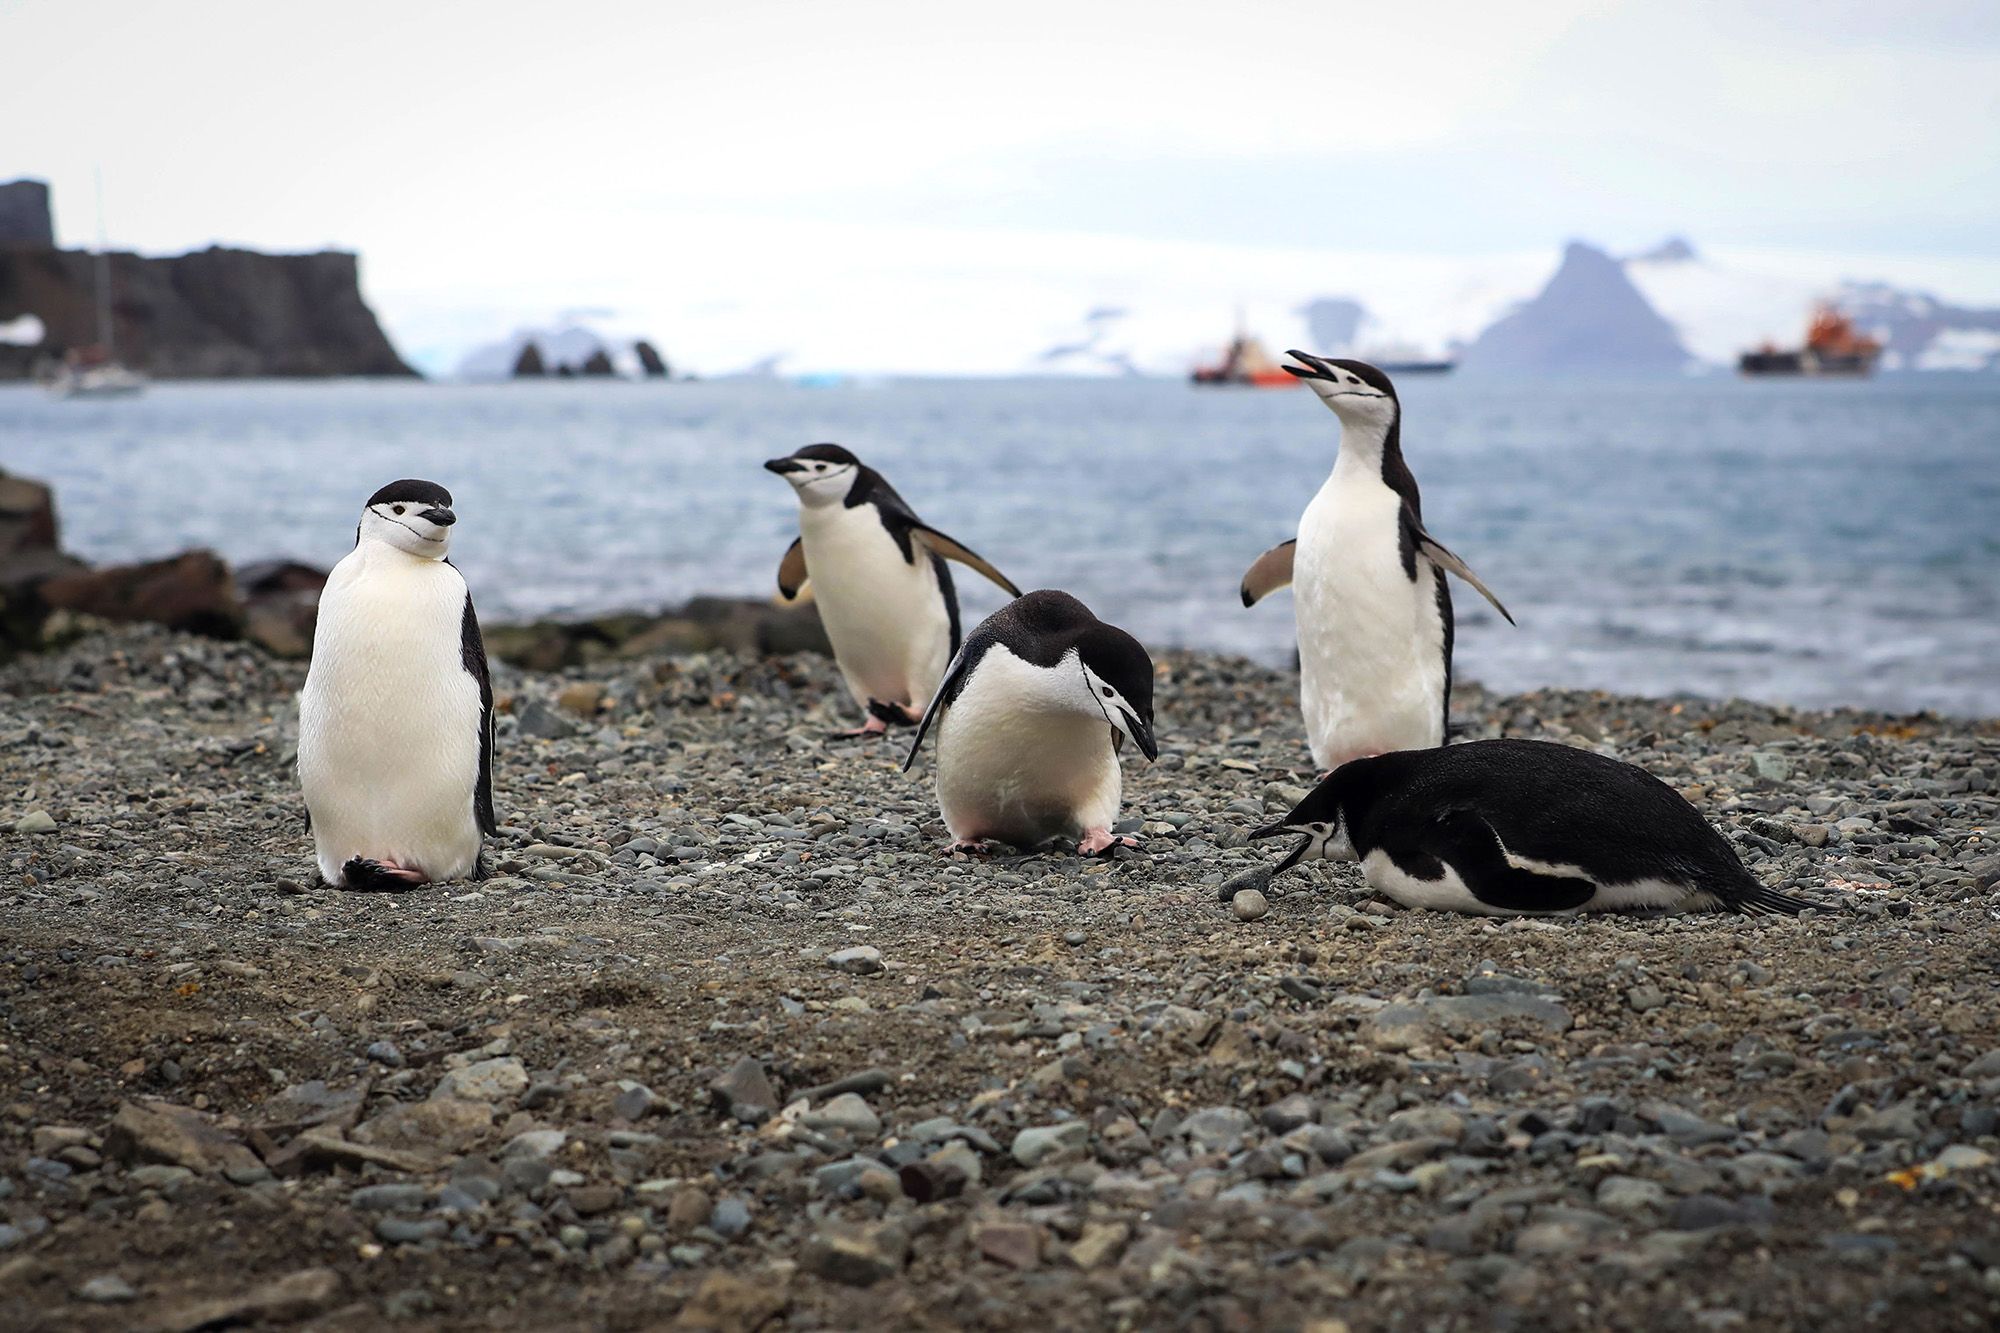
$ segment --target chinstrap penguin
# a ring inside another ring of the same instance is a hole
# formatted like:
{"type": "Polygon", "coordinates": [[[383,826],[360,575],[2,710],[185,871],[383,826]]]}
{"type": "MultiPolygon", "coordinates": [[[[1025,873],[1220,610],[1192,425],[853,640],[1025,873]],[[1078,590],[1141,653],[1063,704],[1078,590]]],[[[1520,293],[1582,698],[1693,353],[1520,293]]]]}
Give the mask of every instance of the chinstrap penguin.
{"type": "Polygon", "coordinates": [[[1512,624],[1512,616],[1470,569],[1423,528],[1418,487],[1401,454],[1399,402],[1389,377],[1368,364],[1289,352],[1300,364],[1284,368],[1307,383],[1341,420],[1341,438],[1333,470],[1301,515],[1296,539],[1269,550],[1252,565],[1240,588],[1245,607],[1286,584],[1293,587],[1301,674],[1300,697],[1312,758],[1323,773],[1360,756],[1440,745],[1445,738],[1450,700],[1454,622],[1446,571],[1466,579],[1512,624]]]}
{"type": "Polygon", "coordinates": [[[986,560],[942,532],[925,525],[884,478],[839,444],[814,444],[763,465],[792,484],[800,504],[800,533],[782,558],[777,581],[785,600],[796,600],[809,582],[839,668],[854,698],[868,714],[864,726],[842,736],[877,736],[892,723],[914,724],[961,644],[960,611],[947,559],[961,561],[1017,598],[1020,590],[986,560]]]}
{"type": "Polygon", "coordinates": [[[1624,910],[1723,910],[1747,914],[1791,914],[1811,905],[1762,886],[1721,836],[1677,791],[1635,766],[1570,746],[1529,740],[1497,739],[1380,755],[1348,762],[1323,781],[1281,821],[1252,833],[1253,839],[1301,833],[1303,840],[1277,867],[1280,872],[1306,859],[1358,860],[1370,886],[1407,907],[1505,916],[1624,910]]]}
{"type": "Polygon", "coordinates": [[[410,479],[387,484],[369,499],[358,527],[355,547],[330,573],[320,600],[309,672],[300,697],[298,768],[319,875],[336,888],[400,891],[421,883],[481,875],[482,833],[496,832],[491,786],[493,734],[492,692],[483,642],[466,582],[446,558],[456,519],[449,492],[433,482],[410,479]]]}
{"type": "Polygon", "coordinates": [[[1096,854],[1137,841],[1111,833],[1123,796],[1118,748],[1128,737],[1149,761],[1157,756],[1153,716],[1153,668],[1147,652],[1130,634],[1099,621],[1082,602],[1062,591],[1042,590],[1026,594],[987,618],[968,636],[922,719],[905,770],[913,764],[927,734],[936,731],[935,784],[953,852],[979,853],[987,839],[1029,849],[1056,838],[1077,838],[1079,854],[1096,854]]]}

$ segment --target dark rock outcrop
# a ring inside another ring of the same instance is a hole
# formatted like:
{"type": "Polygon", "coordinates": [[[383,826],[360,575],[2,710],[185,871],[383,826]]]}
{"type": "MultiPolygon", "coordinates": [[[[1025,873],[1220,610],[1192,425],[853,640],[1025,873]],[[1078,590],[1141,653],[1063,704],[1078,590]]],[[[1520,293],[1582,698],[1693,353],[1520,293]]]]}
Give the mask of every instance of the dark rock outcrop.
{"type": "Polygon", "coordinates": [[[44,182],[28,178],[0,184],[0,248],[22,247],[51,250],[55,245],[49,186],[44,182]]]}
{"type": "MultiPolygon", "coordinates": [[[[416,373],[399,356],[361,296],[357,256],[345,252],[281,255],[215,247],[185,255],[151,258],[121,252],[109,256],[113,337],[121,361],[156,378],[402,376],[416,373]]],[[[96,255],[32,242],[47,229],[46,189],[37,182],[16,182],[0,189],[0,233],[23,236],[0,245],[0,322],[33,314],[44,327],[44,343],[30,357],[9,357],[0,362],[0,377],[21,378],[36,360],[49,361],[99,341],[96,301],[96,255]],[[41,228],[29,217],[9,223],[7,209],[32,215],[37,191],[41,228]]]]}
{"type": "Polygon", "coordinates": [[[222,638],[239,638],[244,623],[243,607],[227,564],[211,551],[194,550],[166,560],[64,573],[41,583],[40,596],[50,609],[72,611],[106,620],[156,623],[180,630],[222,638]]]}
{"type": "Polygon", "coordinates": [[[580,621],[551,621],[487,627],[483,633],[489,652],[494,656],[528,669],[548,671],[610,659],[627,659],[658,655],[682,655],[721,649],[758,654],[831,653],[820,619],[811,604],[793,607],[755,599],[697,597],[683,606],[652,615],[637,613],[607,615],[580,621]]]}
{"type": "Polygon", "coordinates": [[[41,584],[52,578],[84,569],[83,563],[59,550],[59,527],[51,489],[42,483],[0,472],[0,663],[26,648],[38,646],[49,608],[40,593],[41,584]]]}
{"type": "Polygon", "coordinates": [[[547,371],[539,345],[531,341],[523,346],[510,372],[514,378],[533,377],[544,377],[547,371]]]}
{"type": "Polygon", "coordinates": [[[302,659],[310,656],[319,600],[328,576],[327,571],[293,561],[263,561],[244,566],[236,572],[237,591],[244,608],[243,636],[281,658],[302,659]]]}
{"type": "Polygon", "coordinates": [[[648,378],[667,378],[670,372],[668,364],[656,348],[649,341],[642,339],[634,343],[634,352],[640,364],[643,374],[648,378]]]}
{"type": "Polygon", "coordinates": [[[1617,260],[1592,246],[1572,241],[1556,274],[1536,297],[1490,325],[1460,356],[1459,371],[1466,374],[1584,375],[1609,376],[1671,374],[1683,370],[1692,360],[1672,326],[1648,303],[1617,260]]]}
{"type": "Polygon", "coordinates": [[[616,373],[612,362],[608,354],[601,348],[589,355],[582,363],[580,373],[585,376],[611,376],[616,373]]]}

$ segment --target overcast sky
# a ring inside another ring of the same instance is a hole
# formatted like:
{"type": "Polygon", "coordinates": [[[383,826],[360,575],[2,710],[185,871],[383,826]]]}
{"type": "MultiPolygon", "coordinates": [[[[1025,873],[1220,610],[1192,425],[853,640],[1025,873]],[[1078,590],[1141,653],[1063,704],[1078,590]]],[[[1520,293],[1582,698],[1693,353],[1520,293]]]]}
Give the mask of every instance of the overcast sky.
{"type": "MultiPolygon", "coordinates": [[[[651,3],[87,3],[81,0],[0,2],[0,174],[52,181],[63,242],[92,242],[91,167],[102,164],[113,244],[164,253],[220,241],[280,250],[338,246],[363,252],[368,290],[405,342],[461,342],[486,324],[643,291],[649,318],[699,323],[702,308],[783,296],[794,321],[819,280],[865,260],[877,284],[892,285],[900,252],[927,284],[1116,260],[1119,245],[1223,268],[1312,251],[1473,256],[1548,252],[1573,235],[1627,250],[1681,232],[1703,246],[1821,257],[1955,280],[1960,298],[2000,299],[2000,5],[1990,0],[1817,0],[1813,3],[1180,3],[651,3]]],[[[821,306],[855,293],[831,278],[821,306]]]]}

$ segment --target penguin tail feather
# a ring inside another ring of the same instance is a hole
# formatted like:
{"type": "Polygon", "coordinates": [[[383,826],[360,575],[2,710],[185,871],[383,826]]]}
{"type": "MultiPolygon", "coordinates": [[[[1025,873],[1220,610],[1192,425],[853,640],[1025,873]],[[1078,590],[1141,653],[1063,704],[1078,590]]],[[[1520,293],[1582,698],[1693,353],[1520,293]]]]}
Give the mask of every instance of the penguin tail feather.
{"type": "Polygon", "coordinates": [[[1792,916],[1816,904],[1792,897],[1755,883],[1737,889],[1726,901],[1731,911],[1746,915],[1775,915],[1792,916]]]}
{"type": "Polygon", "coordinates": [[[366,858],[354,857],[342,865],[343,889],[359,892],[406,892],[425,886],[389,872],[377,862],[366,858]]]}

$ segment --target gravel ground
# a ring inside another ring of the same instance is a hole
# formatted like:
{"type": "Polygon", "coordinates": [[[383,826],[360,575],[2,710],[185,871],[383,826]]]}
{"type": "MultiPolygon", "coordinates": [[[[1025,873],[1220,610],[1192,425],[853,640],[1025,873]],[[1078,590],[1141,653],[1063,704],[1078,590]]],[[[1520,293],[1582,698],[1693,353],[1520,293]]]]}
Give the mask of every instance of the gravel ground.
{"type": "Polygon", "coordinates": [[[2000,1310],[2000,1032],[1998,725],[1561,693],[1459,699],[1466,734],[1562,738],[1640,762],[1700,805],[1764,881],[1824,905],[1796,919],[1636,918],[1506,922],[1404,912],[1372,899],[1350,866],[1317,865],[1266,883],[1277,850],[1244,835],[1297,797],[1307,765],[1287,677],[1236,660],[1169,655],[1161,667],[1159,764],[1127,767],[1144,852],[948,861],[927,780],[899,772],[903,746],[827,742],[850,711],[823,659],[668,658],[557,677],[502,671],[495,879],[387,897],[316,891],[289,758],[299,668],[240,647],[133,629],[0,672],[0,1319],[6,1328],[193,1329],[236,1323],[483,1328],[1864,1328],[1991,1329],[2000,1310]]]}

